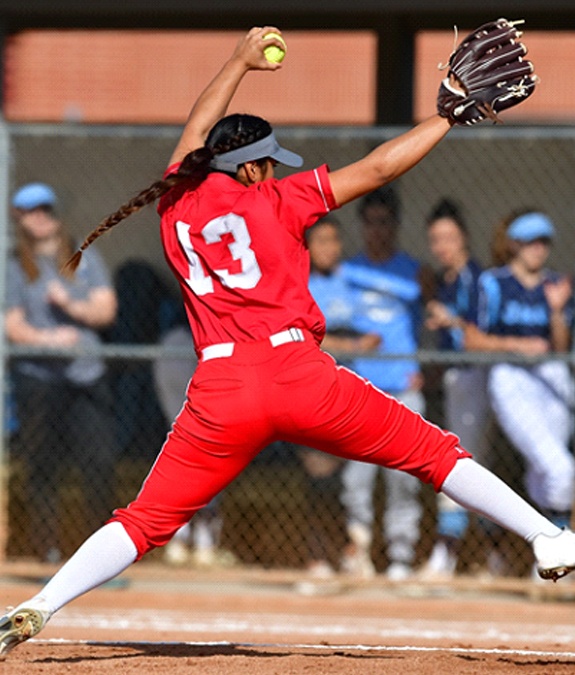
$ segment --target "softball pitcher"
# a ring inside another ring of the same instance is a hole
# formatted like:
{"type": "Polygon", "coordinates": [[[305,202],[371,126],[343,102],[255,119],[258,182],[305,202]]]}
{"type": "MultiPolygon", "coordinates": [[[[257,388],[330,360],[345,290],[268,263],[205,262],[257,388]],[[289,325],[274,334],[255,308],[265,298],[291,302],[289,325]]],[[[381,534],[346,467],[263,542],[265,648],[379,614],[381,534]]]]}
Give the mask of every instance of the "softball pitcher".
{"type": "MultiPolygon", "coordinates": [[[[56,611],[79,595],[116,576],[149,551],[168,542],[174,533],[244,469],[260,450],[278,438],[316,448],[347,459],[357,459],[407,471],[471,509],[478,510],[532,542],[542,576],[559,577],[575,568],[575,534],[557,528],[493,475],[473,461],[456,436],[433,425],[363,379],[344,368],[318,348],[324,333],[324,320],[308,289],[309,261],[304,232],[321,216],[392,180],[418,163],[451,129],[449,116],[434,115],[409,131],[381,145],[360,160],[332,172],[325,165],[278,180],[273,177],[276,163],[299,167],[303,159],[279,145],[268,122],[250,115],[223,116],[239,84],[249,70],[272,71],[281,67],[265,60],[264,47],[281,42],[263,38],[276,27],[251,29],[193,107],[163,179],[155,183],[103,221],[82,245],[82,251],[98,236],[136,210],[160,197],[161,233],[166,257],[180,285],[199,360],[185,402],[139,494],[131,504],[115,511],[110,521],[93,534],[38,594],[0,618],[0,655],[39,632],[56,611]]],[[[81,250],[70,264],[79,262],[81,250]]]]}

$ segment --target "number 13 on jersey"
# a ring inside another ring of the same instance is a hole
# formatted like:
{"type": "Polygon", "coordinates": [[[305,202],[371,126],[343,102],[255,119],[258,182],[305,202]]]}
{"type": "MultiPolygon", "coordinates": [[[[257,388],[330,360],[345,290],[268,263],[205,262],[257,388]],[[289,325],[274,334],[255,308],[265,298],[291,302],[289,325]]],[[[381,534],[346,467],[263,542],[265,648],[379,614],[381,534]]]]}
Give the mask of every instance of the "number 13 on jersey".
{"type": "MultiPolygon", "coordinates": [[[[202,228],[201,233],[206,244],[211,245],[221,244],[223,235],[230,234],[232,239],[227,245],[231,258],[230,262],[239,261],[241,268],[239,272],[231,272],[226,268],[219,268],[210,270],[221,282],[225,286],[232,288],[250,289],[255,287],[261,278],[262,274],[254,252],[250,247],[251,239],[244,217],[231,213],[211,220],[202,228]]],[[[193,292],[199,296],[214,292],[214,280],[208,273],[193,246],[190,235],[190,226],[182,221],[178,221],[176,225],[178,239],[186,255],[188,262],[189,275],[186,281],[193,292]]]]}

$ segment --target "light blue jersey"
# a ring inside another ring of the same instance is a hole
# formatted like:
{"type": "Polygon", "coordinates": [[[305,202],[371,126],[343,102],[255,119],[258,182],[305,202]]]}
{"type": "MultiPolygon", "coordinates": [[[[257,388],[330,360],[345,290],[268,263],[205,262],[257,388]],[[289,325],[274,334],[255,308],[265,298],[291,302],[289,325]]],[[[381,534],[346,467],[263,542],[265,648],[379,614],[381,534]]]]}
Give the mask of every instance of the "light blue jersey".
{"type": "Polygon", "coordinates": [[[355,308],[357,301],[357,294],[346,281],[343,277],[340,268],[329,274],[323,274],[316,272],[311,272],[309,280],[309,289],[314,299],[325,317],[327,332],[352,331],[355,308]]]}
{"type": "MultiPolygon", "coordinates": [[[[421,320],[419,272],[421,264],[406,253],[398,252],[388,261],[375,263],[362,253],[341,265],[342,276],[357,294],[358,302],[355,308],[353,326],[360,333],[376,333],[383,339],[378,350],[380,354],[402,354],[415,353],[418,347],[417,334],[421,320]]],[[[375,386],[392,393],[404,391],[410,387],[411,377],[420,370],[416,361],[406,360],[381,361],[359,358],[354,361],[354,368],[358,374],[369,379],[375,386]]]]}
{"type": "MultiPolygon", "coordinates": [[[[315,301],[324,315],[326,324],[326,332],[342,335],[352,335],[358,332],[354,327],[354,317],[358,300],[358,295],[344,279],[341,272],[341,267],[328,274],[323,274],[311,271],[308,286],[315,301]]],[[[351,359],[339,362],[354,371],[355,367],[351,359]]]]}

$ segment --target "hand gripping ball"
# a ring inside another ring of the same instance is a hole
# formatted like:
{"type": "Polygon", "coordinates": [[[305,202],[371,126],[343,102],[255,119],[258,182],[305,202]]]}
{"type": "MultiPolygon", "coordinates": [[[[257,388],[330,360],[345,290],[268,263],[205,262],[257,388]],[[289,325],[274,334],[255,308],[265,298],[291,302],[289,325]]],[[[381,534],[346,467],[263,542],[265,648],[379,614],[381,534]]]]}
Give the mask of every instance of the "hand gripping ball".
{"type": "Polygon", "coordinates": [[[287,49],[286,43],[282,37],[277,33],[272,32],[267,34],[262,38],[265,40],[274,38],[280,41],[283,45],[283,49],[275,45],[270,45],[264,49],[264,54],[267,60],[272,63],[281,63],[285,57],[287,49]]]}

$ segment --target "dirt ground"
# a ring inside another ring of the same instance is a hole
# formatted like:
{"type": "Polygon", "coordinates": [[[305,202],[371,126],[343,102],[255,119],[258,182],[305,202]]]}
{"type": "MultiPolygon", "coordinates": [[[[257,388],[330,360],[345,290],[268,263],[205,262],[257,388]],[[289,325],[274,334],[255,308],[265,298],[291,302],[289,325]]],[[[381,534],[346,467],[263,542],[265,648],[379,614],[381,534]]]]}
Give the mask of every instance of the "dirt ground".
{"type": "MultiPolygon", "coordinates": [[[[416,582],[393,584],[379,578],[371,582],[353,583],[343,577],[327,582],[310,583],[303,573],[243,568],[210,572],[170,569],[161,564],[139,563],[125,573],[119,585],[104,587],[79,598],[56,614],[40,636],[15,649],[0,665],[0,673],[35,675],[139,673],[180,675],[184,673],[257,675],[385,673],[389,675],[485,674],[560,675],[575,672],[575,583],[567,579],[545,585],[511,579],[496,581],[461,578],[451,585],[416,582]]],[[[0,566],[0,601],[9,606],[32,596],[53,570],[23,564],[0,566]]]]}

